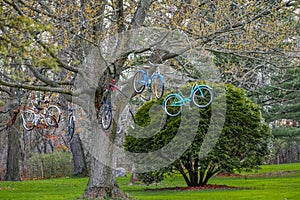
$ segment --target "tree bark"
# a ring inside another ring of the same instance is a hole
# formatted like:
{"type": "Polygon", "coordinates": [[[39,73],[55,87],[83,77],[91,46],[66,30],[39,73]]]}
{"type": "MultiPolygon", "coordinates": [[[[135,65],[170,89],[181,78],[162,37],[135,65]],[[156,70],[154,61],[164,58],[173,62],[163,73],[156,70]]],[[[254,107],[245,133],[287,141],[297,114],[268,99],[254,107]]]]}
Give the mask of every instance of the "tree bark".
{"type": "Polygon", "coordinates": [[[131,27],[132,29],[136,29],[142,26],[144,22],[148,11],[153,1],[154,0],[140,0],[135,13],[133,19],[131,23],[131,27]]]}
{"type": "Polygon", "coordinates": [[[7,127],[8,143],[7,159],[6,170],[5,180],[8,181],[19,181],[21,180],[20,171],[20,164],[19,162],[21,154],[21,148],[20,137],[21,135],[20,131],[20,127],[21,119],[20,114],[14,113],[13,109],[16,109],[16,106],[12,105],[10,105],[10,119],[13,119],[13,117],[16,117],[15,121],[10,121],[7,127]]]}
{"type": "MultiPolygon", "coordinates": [[[[93,110],[86,109],[85,112],[89,118],[88,123],[91,123],[87,129],[86,128],[88,134],[84,133],[83,136],[88,138],[82,139],[84,147],[88,149],[86,153],[90,153],[90,175],[89,182],[82,196],[84,198],[109,199],[130,199],[130,197],[119,188],[116,182],[115,167],[117,154],[115,151],[115,146],[117,134],[117,128],[116,123],[114,120],[111,128],[106,131],[99,130],[99,124],[93,125],[94,119],[96,115],[95,111],[97,108],[93,110]]],[[[94,91],[99,86],[95,84],[99,82],[99,78],[107,67],[106,63],[108,59],[104,60],[100,51],[95,49],[90,54],[86,59],[86,63],[83,64],[82,71],[85,75],[77,77],[76,83],[84,89],[94,87],[94,91]],[[84,85],[86,80],[89,84],[84,85]],[[92,73],[85,73],[87,72],[94,72],[92,73]]],[[[148,9],[152,2],[152,0],[141,0],[135,13],[131,28],[139,28],[145,19],[148,9]]],[[[113,61],[115,69],[110,70],[115,73],[115,77],[119,77],[122,70],[123,65],[127,58],[128,52],[121,52],[119,56],[114,56],[119,59],[113,61]]],[[[85,101],[81,97],[81,102],[86,103],[95,101],[95,92],[94,92],[88,94],[85,101]]],[[[120,8],[119,17],[119,32],[123,30],[122,8],[120,8]]],[[[114,118],[117,119],[119,110],[115,110],[114,113],[114,118]]],[[[118,1],[118,6],[122,6],[123,1],[118,1]]],[[[87,108],[92,105],[86,105],[82,108],[87,108]]],[[[112,49],[113,55],[119,55],[115,53],[112,49]]],[[[116,44],[119,46],[121,39],[116,44]]],[[[117,48],[117,52],[119,52],[119,48],[117,48]]]]}
{"type": "Polygon", "coordinates": [[[116,180],[115,171],[108,166],[105,165],[98,161],[98,160],[94,158],[90,161],[91,165],[91,173],[88,185],[83,195],[83,197],[93,198],[98,199],[130,199],[130,197],[119,188],[116,182],[116,180]]]}
{"type": "Polygon", "coordinates": [[[72,141],[70,145],[71,150],[73,158],[74,170],[74,176],[86,176],[88,175],[88,171],[85,156],[83,150],[82,144],[78,134],[74,134],[73,140],[72,141]]]}
{"type": "MultiPolygon", "coordinates": [[[[116,182],[115,170],[116,160],[115,144],[117,131],[117,127],[114,119],[111,126],[108,130],[104,130],[98,122],[95,104],[96,96],[95,96],[98,85],[99,79],[106,68],[105,63],[102,59],[101,53],[98,49],[94,49],[86,59],[86,62],[82,65],[83,75],[80,74],[77,78],[75,83],[77,87],[77,89],[81,91],[78,97],[74,96],[72,101],[81,107],[82,112],[78,112],[79,114],[77,118],[78,126],[85,130],[79,134],[82,144],[83,149],[84,147],[84,152],[89,157],[90,175],[88,184],[81,198],[96,199],[129,199],[128,195],[123,192],[118,186],[116,182]]],[[[113,111],[114,118],[117,118],[117,111],[113,111]]]]}

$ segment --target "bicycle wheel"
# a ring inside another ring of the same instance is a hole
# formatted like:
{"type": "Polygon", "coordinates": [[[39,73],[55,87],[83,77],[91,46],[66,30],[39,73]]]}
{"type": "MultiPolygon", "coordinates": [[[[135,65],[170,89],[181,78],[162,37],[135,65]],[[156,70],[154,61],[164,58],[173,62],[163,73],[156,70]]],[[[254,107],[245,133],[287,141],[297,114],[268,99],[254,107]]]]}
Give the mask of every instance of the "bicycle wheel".
{"type": "Polygon", "coordinates": [[[134,115],[130,107],[130,105],[126,105],[124,109],[122,111],[119,118],[118,124],[118,128],[117,133],[119,134],[123,132],[130,127],[133,129],[135,129],[135,120],[134,115]]]}
{"type": "Polygon", "coordinates": [[[109,104],[103,104],[104,108],[101,119],[103,129],[105,129],[105,130],[109,129],[110,126],[112,122],[112,112],[109,104]]]}
{"type": "Polygon", "coordinates": [[[58,123],[55,118],[55,116],[45,116],[44,125],[46,126],[58,128],[58,123]]]}
{"type": "Polygon", "coordinates": [[[141,98],[145,101],[151,101],[152,99],[152,92],[148,87],[145,89],[144,90],[141,94],[141,98]]]}
{"type": "Polygon", "coordinates": [[[51,105],[47,108],[46,113],[46,123],[50,126],[57,126],[60,121],[61,117],[61,113],[60,109],[56,106],[55,105],[51,105]]]}
{"type": "Polygon", "coordinates": [[[69,118],[68,125],[68,132],[69,140],[70,142],[73,138],[75,130],[75,120],[73,115],[72,114],[69,118]]]}
{"type": "Polygon", "coordinates": [[[130,116],[128,120],[128,125],[133,129],[137,128],[136,127],[136,123],[134,115],[131,109],[129,109],[129,114],[130,116]]]}
{"type": "Polygon", "coordinates": [[[192,100],[195,105],[200,108],[204,108],[210,105],[212,102],[214,98],[214,96],[213,91],[209,88],[205,86],[198,86],[193,92],[192,96],[192,100]]]}
{"type": "Polygon", "coordinates": [[[124,130],[125,122],[127,119],[126,120],[127,116],[128,115],[125,115],[126,110],[127,112],[127,105],[120,114],[118,122],[118,126],[117,133],[119,134],[123,132],[124,130]]]}
{"type": "Polygon", "coordinates": [[[164,82],[162,77],[160,76],[155,77],[152,81],[152,89],[157,99],[159,99],[163,96],[164,90],[164,82]]]}
{"type": "Polygon", "coordinates": [[[34,121],[35,115],[34,111],[30,110],[26,111],[22,114],[22,124],[25,130],[29,131],[33,129],[34,127],[34,121]]]}
{"type": "Polygon", "coordinates": [[[124,130],[123,125],[120,125],[120,123],[117,130],[117,134],[119,134],[123,132],[124,130]]]}
{"type": "Polygon", "coordinates": [[[145,88],[146,80],[144,78],[144,73],[141,71],[137,71],[134,76],[133,79],[133,84],[134,90],[137,94],[141,94],[145,88]]]}
{"type": "Polygon", "coordinates": [[[164,101],[163,104],[163,108],[167,115],[172,116],[178,116],[182,111],[182,104],[183,100],[180,96],[175,94],[170,94],[172,95],[167,96],[164,101]]]}

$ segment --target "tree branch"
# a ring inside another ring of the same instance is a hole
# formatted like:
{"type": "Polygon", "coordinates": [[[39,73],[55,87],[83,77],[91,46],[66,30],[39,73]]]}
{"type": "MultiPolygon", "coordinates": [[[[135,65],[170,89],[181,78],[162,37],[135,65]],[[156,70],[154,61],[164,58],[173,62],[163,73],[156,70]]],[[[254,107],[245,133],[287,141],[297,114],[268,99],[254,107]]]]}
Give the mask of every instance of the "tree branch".
{"type": "Polygon", "coordinates": [[[123,0],[117,0],[117,19],[118,29],[118,33],[120,33],[124,31],[125,30],[124,19],[124,13],[123,4],[123,0]]]}
{"type": "Polygon", "coordinates": [[[78,73],[78,70],[62,62],[48,47],[41,41],[36,37],[35,38],[40,46],[48,52],[50,56],[56,60],[60,66],[68,70],[73,72],[78,73]]]}
{"type": "Polygon", "coordinates": [[[15,3],[16,2],[10,2],[6,0],[3,0],[5,3],[11,6],[17,11],[19,15],[23,16],[23,12],[21,10],[15,3]]]}
{"type": "MultiPolygon", "coordinates": [[[[26,4],[24,1],[20,0],[17,0],[27,8],[31,10],[40,14],[42,14],[49,17],[56,19],[57,19],[59,18],[55,15],[48,12],[45,12],[36,8],[26,4]]],[[[51,10],[47,7],[46,7],[44,3],[40,2],[38,2],[39,4],[43,6],[46,10],[50,11],[51,10]]]]}
{"type": "Polygon", "coordinates": [[[137,8],[134,14],[134,16],[131,23],[131,27],[128,29],[135,29],[140,28],[143,24],[146,17],[147,12],[149,9],[153,1],[154,0],[140,0],[137,8]]]}
{"type": "Polygon", "coordinates": [[[2,85],[10,87],[18,88],[22,87],[24,89],[39,91],[50,92],[54,92],[63,94],[72,95],[71,91],[67,90],[69,89],[54,87],[41,86],[27,85],[29,84],[14,83],[2,80],[0,80],[0,85],[2,85]]]}

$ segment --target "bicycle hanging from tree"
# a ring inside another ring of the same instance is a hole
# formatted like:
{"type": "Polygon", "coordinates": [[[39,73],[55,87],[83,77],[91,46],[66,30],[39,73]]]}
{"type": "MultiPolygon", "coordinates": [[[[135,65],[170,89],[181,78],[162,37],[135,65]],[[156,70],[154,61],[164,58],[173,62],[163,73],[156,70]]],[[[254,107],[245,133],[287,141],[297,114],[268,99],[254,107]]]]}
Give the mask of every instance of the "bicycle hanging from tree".
{"type": "Polygon", "coordinates": [[[159,99],[163,96],[164,90],[164,79],[163,75],[160,74],[159,69],[160,66],[164,66],[164,64],[154,64],[150,62],[148,63],[153,66],[157,66],[157,70],[152,74],[150,78],[149,77],[149,72],[150,66],[146,65],[142,66],[146,69],[144,70],[141,69],[136,72],[133,78],[133,86],[134,90],[137,94],[141,94],[144,90],[146,88],[147,88],[147,92],[152,93],[156,96],[157,99],[159,99]]]}
{"type": "Polygon", "coordinates": [[[75,110],[72,105],[72,102],[70,107],[68,107],[69,114],[68,121],[68,142],[71,142],[73,138],[75,131],[75,120],[76,122],[75,114],[75,110]]]}
{"type": "MultiPolygon", "coordinates": [[[[123,95],[126,97],[128,96],[122,92],[114,83],[114,80],[112,80],[112,82],[107,86],[100,103],[101,103],[101,106],[97,115],[97,116],[99,120],[100,118],[103,129],[107,130],[111,126],[113,117],[112,116],[112,104],[109,100],[108,102],[108,96],[110,93],[110,91],[114,91],[117,90],[123,95]]],[[[129,107],[128,106],[129,117],[125,120],[132,121],[128,123],[134,123],[135,125],[135,121],[133,113],[131,108],[129,107]]],[[[122,132],[120,131],[119,131],[122,127],[123,124],[120,124],[120,126],[118,132],[122,132]]],[[[134,127],[134,125],[130,125],[133,127],[134,127]]]]}
{"type": "Polygon", "coordinates": [[[135,129],[136,125],[135,118],[134,119],[133,107],[131,103],[130,103],[128,104],[127,104],[121,113],[118,124],[119,126],[117,132],[119,134],[123,132],[127,127],[132,127],[130,128],[135,129]]]}
{"type": "Polygon", "coordinates": [[[189,96],[185,97],[178,87],[178,93],[172,93],[166,96],[162,104],[162,107],[166,114],[170,116],[178,116],[182,111],[183,106],[190,104],[192,101],[194,105],[195,105],[200,108],[204,108],[209,106],[212,102],[214,98],[214,96],[213,89],[207,85],[201,84],[203,85],[198,85],[197,81],[195,81],[191,88],[189,96]]]}
{"type": "Polygon", "coordinates": [[[37,104],[32,98],[31,103],[32,107],[27,107],[23,106],[20,110],[22,118],[22,124],[25,130],[29,131],[36,127],[37,128],[47,128],[52,127],[57,128],[61,118],[62,114],[58,106],[54,105],[49,105],[50,101],[46,100],[37,100],[37,104]],[[43,105],[42,107],[40,104],[41,102],[43,105]]]}

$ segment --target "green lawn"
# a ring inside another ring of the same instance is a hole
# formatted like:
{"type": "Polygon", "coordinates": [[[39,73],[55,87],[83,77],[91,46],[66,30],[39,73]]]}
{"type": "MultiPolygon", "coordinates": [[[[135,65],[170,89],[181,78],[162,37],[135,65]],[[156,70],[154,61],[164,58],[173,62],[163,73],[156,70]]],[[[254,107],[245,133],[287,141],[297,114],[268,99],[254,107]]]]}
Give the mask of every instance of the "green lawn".
{"type": "MultiPolygon", "coordinates": [[[[118,182],[121,188],[132,196],[138,199],[167,200],[182,200],[186,199],[217,200],[232,200],[236,199],[243,200],[261,199],[268,200],[296,200],[300,199],[300,162],[295,164],[273,165],[268,165],[262,166],[262,169],[253,173],[242,173],[244,176],[232,177],[215,177],[210,180],[209,184],[225,185],[239,187],[234,189],[211,189],[194,191],[154,190],[146,190],[149,189],[154,189],[179,186],[185,186],[185,184],[180,176],[171,177],[156,185],[146,186],[138,183],[133,186],[128,185],[129,177],[118,178],[118,182]]],[[[0,182],[0,199],[49,199],[53,200],[64,199],[76,199],[81,195],[87,184],[88,178],[60,178],[56,179],[40,180],[17,182],[0,182]]]]}

